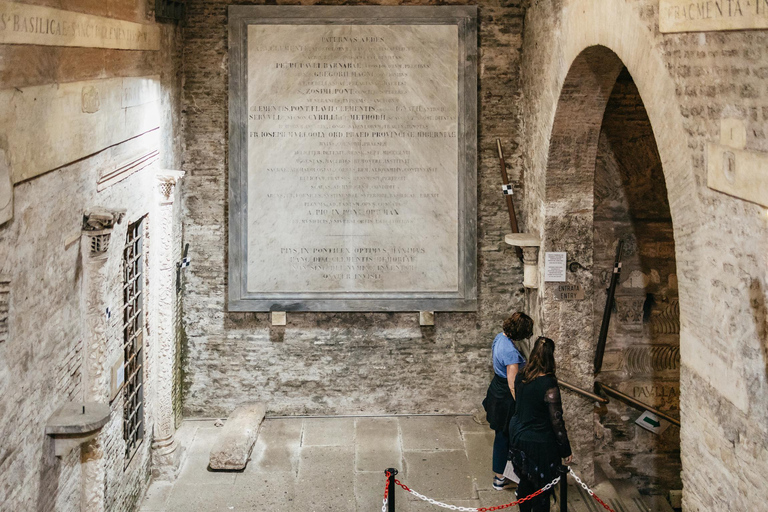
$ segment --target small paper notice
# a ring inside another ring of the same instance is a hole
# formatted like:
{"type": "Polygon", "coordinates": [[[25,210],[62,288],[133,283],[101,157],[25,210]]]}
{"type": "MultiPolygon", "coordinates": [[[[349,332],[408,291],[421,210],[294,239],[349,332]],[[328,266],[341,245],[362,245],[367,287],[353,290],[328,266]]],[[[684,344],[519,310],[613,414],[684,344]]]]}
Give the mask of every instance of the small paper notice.
{"type": "Polygon", "coordinates": [[[545,252],[545,263],[544,282],[566,282],[566,272],[567,252],[545,252]]]}

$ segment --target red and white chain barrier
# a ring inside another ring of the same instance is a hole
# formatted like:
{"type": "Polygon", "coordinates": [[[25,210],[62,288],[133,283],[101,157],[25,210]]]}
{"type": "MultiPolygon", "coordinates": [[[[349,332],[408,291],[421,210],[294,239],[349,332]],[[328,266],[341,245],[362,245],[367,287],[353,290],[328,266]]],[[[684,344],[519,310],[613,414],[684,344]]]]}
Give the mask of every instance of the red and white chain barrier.
{"type": "MultiPolygon", "coordinates": [[[[490,507],[481,507],[477,508],[457,506],[444,503],[428,497],[412,489],[395,479],[394,482],[404,490],[422,500],[439,507],[462,512],[488,512],[500,510],[515,506],[532,499],[549,490],[561,481],[561,477],[559,476],[553,480],[542,488],[528,496],[507,504],[490,507]]],[[[592,497],[610,512],[616,512],[604,502],[577,476],[573,470],[569,467],[569,472],[574,478],[588,493],[592,497]]],[[[386,480],[384,496],[382,508],[382,512],[387,512],[387,508],[390,490],[389,471],[385,471],[386,480]]]]}
{"type": "Polygon", "coordinates": [[[583,487],[591,497],[595,499],[599,503],[606,509],[611,512],[615,512],[614,510],[597,496],[581,479],[577,476],[573,470],[569,466],[569,473],[574,477],[575,481],[583,487]]]}

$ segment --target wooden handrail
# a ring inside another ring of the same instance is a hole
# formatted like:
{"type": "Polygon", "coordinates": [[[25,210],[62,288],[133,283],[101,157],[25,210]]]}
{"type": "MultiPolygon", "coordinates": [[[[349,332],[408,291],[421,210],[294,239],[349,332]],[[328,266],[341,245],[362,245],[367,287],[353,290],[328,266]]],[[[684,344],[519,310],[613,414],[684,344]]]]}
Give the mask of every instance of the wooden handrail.
{"type": "Polygon", "coordinates": [[[558,379],[558,383],[565,388],[583,396],[606,405],[610,401],[605,398],[580,388],[565,381],[558,379]]]}
{"type": "Polygon", "coordinates": [[[601,390],[607,394],[625,402],[632,406],[652,413],[679,427],[681,426],[680,421],[656,409],[645,403],[635,399],[611,387],[596,381],[596,386],[601,390]]]}

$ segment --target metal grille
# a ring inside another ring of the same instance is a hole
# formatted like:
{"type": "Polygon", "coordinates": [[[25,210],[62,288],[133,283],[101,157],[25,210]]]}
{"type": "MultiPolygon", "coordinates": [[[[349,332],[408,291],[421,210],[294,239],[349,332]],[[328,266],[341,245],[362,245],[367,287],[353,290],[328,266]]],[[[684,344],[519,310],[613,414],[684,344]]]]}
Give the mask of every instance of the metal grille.
{"type": "Polygon", "coordinates": [[[123,336],[125,384],[123,390],[124,405],[123,418],[123,435],[126,445],[126,465],[129,463],[143,439],[143,315],[143,222],[139,221],[128,227],[127,238],[123,256],[123,272],[124,276],[123,293],[123,336]]]}

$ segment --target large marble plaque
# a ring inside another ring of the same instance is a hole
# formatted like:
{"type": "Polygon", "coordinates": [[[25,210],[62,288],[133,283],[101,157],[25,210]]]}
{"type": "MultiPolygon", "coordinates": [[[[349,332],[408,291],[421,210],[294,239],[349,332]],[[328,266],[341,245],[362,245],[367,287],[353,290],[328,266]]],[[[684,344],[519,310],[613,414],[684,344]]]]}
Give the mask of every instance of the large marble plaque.
{"type": "Polygon", "coordinates": [[[474,23],[474,8],[330,8],[239,7],[229,9],[234,43],[242,43],[232,50],[231,208],[230,308],[238,310],[465,310],[475,308],[475,89],[474,45],[468,46],[468,27],[474,23]]]}

